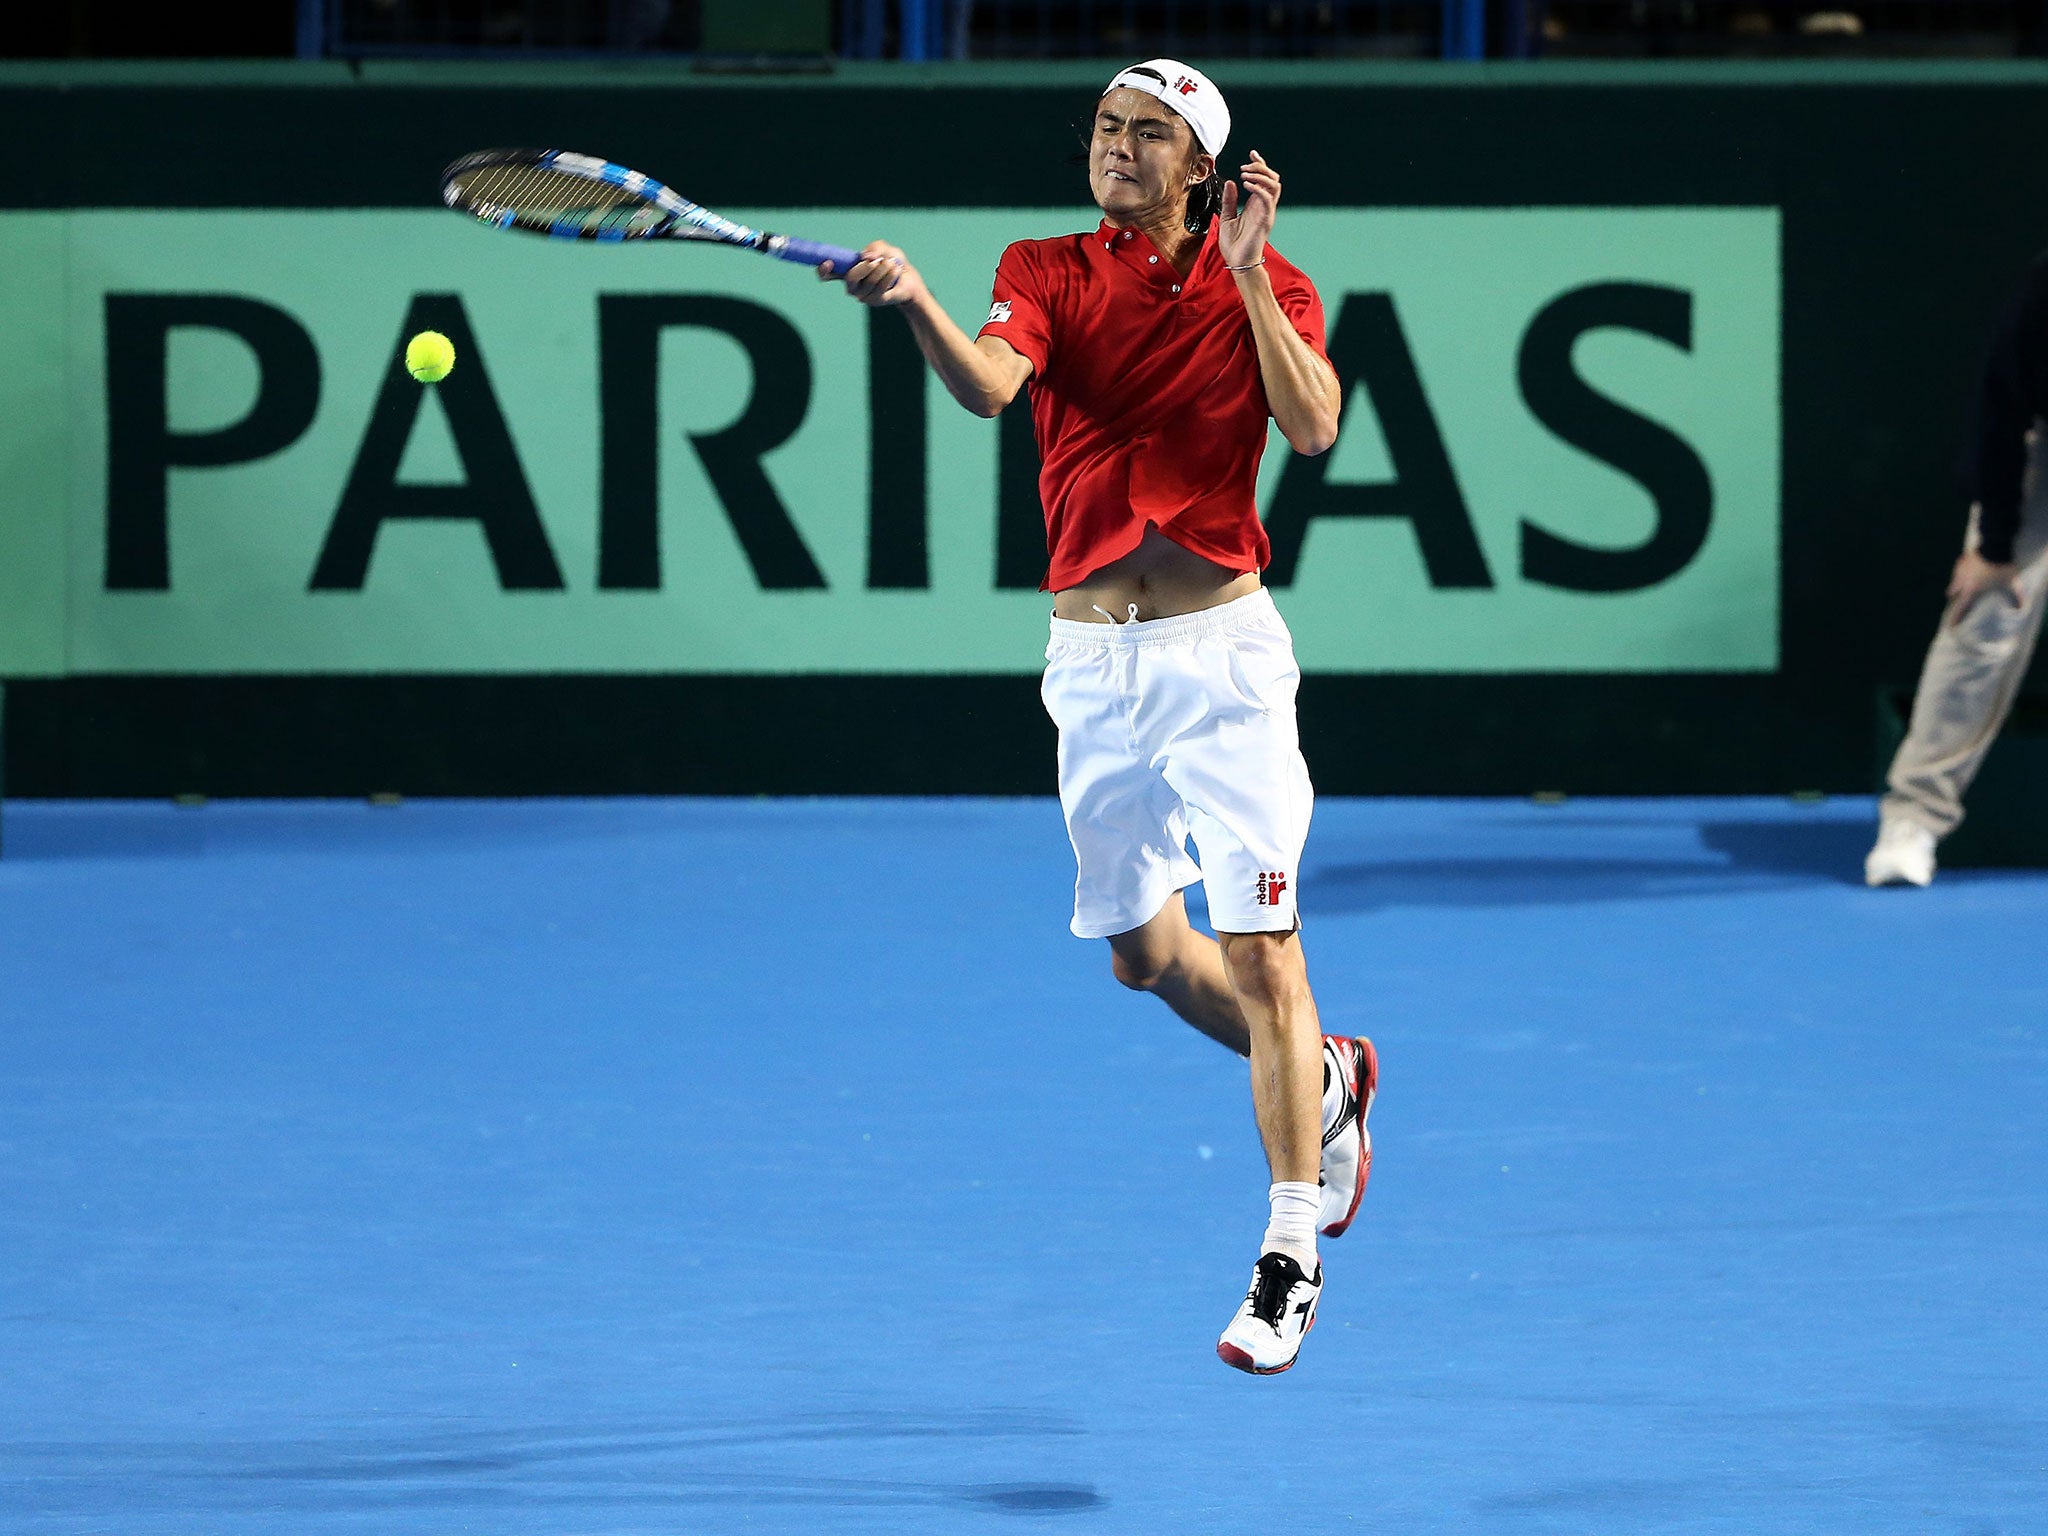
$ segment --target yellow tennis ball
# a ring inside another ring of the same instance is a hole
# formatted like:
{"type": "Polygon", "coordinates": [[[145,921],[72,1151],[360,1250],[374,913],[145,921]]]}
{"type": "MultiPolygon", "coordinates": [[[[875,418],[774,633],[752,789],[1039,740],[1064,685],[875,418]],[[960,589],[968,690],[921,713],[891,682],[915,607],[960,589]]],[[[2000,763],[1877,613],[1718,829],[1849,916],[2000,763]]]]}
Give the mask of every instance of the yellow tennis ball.
{"type": "Polygon", "coordinates": [[[411,376],[421,383],[437,383],[448,375],[455,363],[455,352],[451,342],[444,334],[434,331],[425,331],[412,337],[406,346],[405,365],[411,376]]]}

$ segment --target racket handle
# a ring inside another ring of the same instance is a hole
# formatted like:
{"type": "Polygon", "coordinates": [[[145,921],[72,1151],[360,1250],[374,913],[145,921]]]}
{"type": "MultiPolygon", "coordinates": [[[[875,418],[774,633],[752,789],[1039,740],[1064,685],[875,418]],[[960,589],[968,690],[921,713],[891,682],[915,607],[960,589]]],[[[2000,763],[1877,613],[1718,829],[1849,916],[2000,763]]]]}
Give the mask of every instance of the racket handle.
{"type": "Polygon", "coordinates": [[[858,253],[850,249],[791,236],[773,253],[784,260],[813,267],[829,263],[833,270],[833,275],[843,277],[860,258],[858,253]]]}

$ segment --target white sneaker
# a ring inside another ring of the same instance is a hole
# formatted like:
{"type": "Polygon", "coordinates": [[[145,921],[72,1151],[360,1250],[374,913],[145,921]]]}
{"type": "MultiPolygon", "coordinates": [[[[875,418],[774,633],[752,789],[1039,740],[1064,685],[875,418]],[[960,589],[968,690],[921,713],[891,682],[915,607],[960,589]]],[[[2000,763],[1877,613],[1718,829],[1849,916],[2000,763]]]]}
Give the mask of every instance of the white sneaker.
{"type": "Polygon", "coordinates": [[[1322,1283],[1322,1265],[1311,1280],[1293,1257],[1277,1252],[1267,1252],[1258,1260],[1245,1301],[1219,1341],[1216,1352],[1227,1365],[1255,1374],[1276,1374],[1292,1367],[1304,1336],[1313,1326],[1322,1283]]]}
{"type": "Polygon", "coordinates": [[[1927,828],[1904,817],[1888,817],[1882,821],[1878,839],[1865,860],[1865,884],[1874,887],[1903,883],[1924,888],[1933,880],[1936,869],[1936,837],[1927,828]]]}
{"type": "Polygon", "coordinates": [[[1322,1234],[1333,1237],[1343,1234],[1354,1219],[1372,1169],[1371,1137],[1366,1123],[1376,1091],[1377,1056],[1368,1037],[1323,1036],[1324,1081],[1320,1181],[1321,1206],[1317,1223],[1322,1234]]]}

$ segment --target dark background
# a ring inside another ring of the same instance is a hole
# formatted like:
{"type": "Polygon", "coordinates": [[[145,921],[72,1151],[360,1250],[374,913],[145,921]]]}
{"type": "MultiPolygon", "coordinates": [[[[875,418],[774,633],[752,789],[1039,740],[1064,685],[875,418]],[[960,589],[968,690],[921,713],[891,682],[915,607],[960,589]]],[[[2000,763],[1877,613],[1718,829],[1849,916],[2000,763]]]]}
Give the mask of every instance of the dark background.
{"type": "MultiPolygon", "coordinates": [[[[2048,235],[2048,69],[2004,66],[1576,66],[1416,70],[1262,65],[1231,89],[1240,135],[1286,168],[1289,203],[1299,206],[1777,205],[1784,231],[1782,668],[1775,676],[1311,676],[1301,694],[1304,743],[1320,788],[1328,793],[1723,792],[1866,789],[1875,781],[1883,695],[1912,687],[1966,510],[1954,471],[1985,333],[2008,288],[2048,235]]],[[[433,203],[439,166],[480,144],[545,142],[585,148],[671,175],[706,204],[1075,204],[1077,221],[1092,216],[1068,156],[1099,72],[971,67],[812,79],[716,79],[674,68],[561,71],[276,65],[116,79],[11,73],[0,86],[0,134],[39,151],[0,163],[0,205],[410,207],[433,203]]],[[[7,685],[6,783],[13,794],[285,794],[561,792],[1048,792],[1052,740],[1032,678],[395,677],[21,680],[7,685]]]]}

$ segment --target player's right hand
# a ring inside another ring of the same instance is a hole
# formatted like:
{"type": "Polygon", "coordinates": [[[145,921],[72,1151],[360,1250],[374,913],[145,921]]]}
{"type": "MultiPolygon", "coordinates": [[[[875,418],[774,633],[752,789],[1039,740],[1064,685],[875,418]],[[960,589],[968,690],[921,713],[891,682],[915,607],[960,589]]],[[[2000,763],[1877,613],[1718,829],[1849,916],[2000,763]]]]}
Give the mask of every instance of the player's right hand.
{"type": "Polygon", "coordinates": [[[2024,605],[2025,595],[2018,582],[2018,567],[2016,563],[1995,563],[1986,560],[1973,548],[1965,551],[1955,564],[1946,595],[1950,600],[1947,621],[1951,627],[1959,625],[1976,603],[1988,594],[1997,593],[2016,608],[2024,605]]]}
{"type": "MultiPolygon", "coordinates": [[[[925,292],[922,278],[900,249],[885,242],[874,241],[862,249],[858,263],[844,277],[848,292],[862,303],[878,307],[903,305],[912,302],[925,292]]],[[[829,269],[820,267],[820,276],[830,278],[829,269]]]]}

